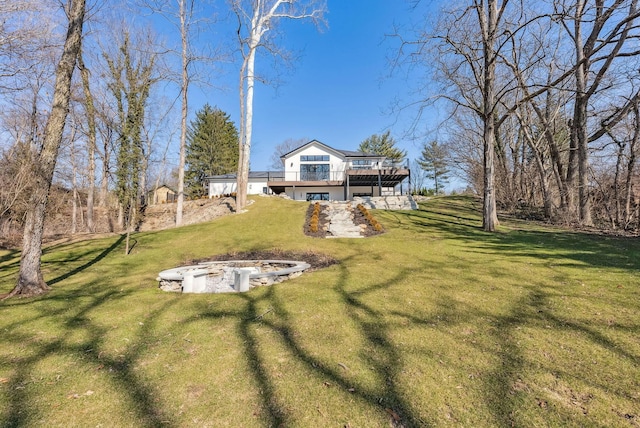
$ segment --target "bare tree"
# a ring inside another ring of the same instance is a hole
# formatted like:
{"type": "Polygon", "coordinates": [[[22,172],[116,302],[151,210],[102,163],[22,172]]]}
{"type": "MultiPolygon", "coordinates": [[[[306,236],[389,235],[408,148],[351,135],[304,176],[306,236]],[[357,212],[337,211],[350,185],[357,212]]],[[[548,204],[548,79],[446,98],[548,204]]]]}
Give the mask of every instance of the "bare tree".
{"type": "Polygon", "coordinates": [[[42,149],[38,156],[36,168],[34,172],[34,187],[30,200],[30,208],[26,217],[19,276],[17,284],[7,297],[19,295],[26,296],[38,295],[48,291],[49,287],[44,281],[41,269],[42,237],[47,202],[57,158],[58,150],[60,146],[64,129],[70,97],[71,82],[80,48],[85,11],[85,0],[73,0],[69,2],[68,29],[61,57],[57,69],[51,111],[44,132],[44,140],[42,149]]]}
{"type": "Polygon", "coordinates": [[[27,210],[29,201],[27,195],[30,193],[32,184],[31,176],[34,165],[34,152],[28,143],[19,141],[10,148],[5,150],[0,153],[0,181],[2,185],[0,188],[0,233],[4,236],[9,235],[13,225],[19,225],[24,217],[27,210]]]}
{"type": "MultiPolygon", "coordinates": [[[[445,12],[434,37],[436,51],[435,55],[439,76],[444,82],[443,86],[444,90],[438,97],[453,103],[456,109],[469,109],[479,117],[482,128],[483,162],[483,229],[487,231],[495,231],[498,225],[496,206],[496,148],[499,143],[497,129],[506,117],[506,113],[500,111],[502,97],[514,88],[511,80],[502,75],[496,81],[496,73],[506,41],[512,36],[516,23],[506,22],[506,15],[510,0],[473,0],[470,7],[463,7],[445,12]]],[[[432,38],[422,38],[415,42],[403,43],[403,48],[413,46],[414,50],[408,56],[411,61],[424,59],[423,48],[432,38]]]]}
{"type": "Polygon", "coordinates": [[[190,66],[195,59],[192,51],[191,34],[191,29],[194,22],[194,14],[195,0],[143,0],[142,4],[153,12],[162,16],[168,21],[176,26],[180,35],[180,88],[181,110],[180,141],[179,158],[176,215],[175,220],[176,226],[180,226],[183,221],[185,158],[188,122],[188,92],[191,79],[190,66]]]}
{"type": "Polygon", "coordinates": [[[95,181],[97,140],[96,117],[96,110],[90,84],[90,73],[85,64],[81,47],[78,57],[78,67],[80,72],[84,96],[84,105],[87,124],[88,154],[88,169],[87,174],[88,178],[87,201],[87,228],[89,232],[93,232],[95,227],[94,224],[94,205],[95,181]]]}
{"type": "Polygon", "coordinates": [[[255,65],[256,53],[261,47],[273,54],[280,52],[268,35],[279,19],[310,19],[317,23],[321,19],[326,8],[324,0],[231,0],[232,8],[238,19],[238,37],[243,60],[240,72],[240,83],[239,87],[240,101],[240,145],[237,182],[236,210],[241,211],[246,204],[253,119],[253,106],[254,88],[256,80],[255,65]]]}
{"type": "MultiPolygon", "coordinates": [[[[618,60],[638,55],[637,42],[633,43],[640,35],[636,24],[640,14],[636,0],[615,0],[606,5],[604,1],[597,1],[591,4],[585,0],[577,0],[556,5],[562,19],[562,23],[574,45],[575,59],[574,75],[575,85],[575,96],[573,116],[571,123],[571,149],[568,175],[571,182],[577,171],[577,184],[579,196],[579,219],[582,224],[590,226],[593,222],[591,216],[591,203],[588,178],[589,174],[589,142],[595,140],[607,132],[604,128],[591,135],[588,123],[588,112],[594,101],[594,97],[604,85],[610,85],[614,82],[609,72],[614,65],[621,66],[618,60]]],[[[609,119],[613,122],[621,120],[620,116],[609,119]]]]}
{"type": "Polygon", "coordinates": [[[22,88],[28,83],[33,73],[33,67],[37,65],[38,59],[42,57],[43,51],[48,51],[56,23],[54,19],[49,18],[52,13],[47,4],[39,0],[17,0],[0,2],[0,91],[14,91],[22,88]]]}
{"type": "Polygon", "coordinates": [[[282,161],[281,156],[286,154],[300,147],[310,140],[306,138],[300,138],[298,139],[288,138],[274,148],[274,152],[270,159],[271,163],[270,168],[277,170],[283,170],[284,166],[282,161]]]}
{"type": "Polygon", "coordinates": [[[178,197],[176,211],[176,226],[182,225],[184,194],[185,162],[186,152],[187,128],[188,102],[189,72],[189,63],[191,59],[189,55],[189,29],[193,12],[194,0],[178,0],[179,4],[179,12],[181,43],[181,75],[182,79],[181,90],[182,101],[181,116],[180,149],[180,153],[178,175],[178,197]]]}

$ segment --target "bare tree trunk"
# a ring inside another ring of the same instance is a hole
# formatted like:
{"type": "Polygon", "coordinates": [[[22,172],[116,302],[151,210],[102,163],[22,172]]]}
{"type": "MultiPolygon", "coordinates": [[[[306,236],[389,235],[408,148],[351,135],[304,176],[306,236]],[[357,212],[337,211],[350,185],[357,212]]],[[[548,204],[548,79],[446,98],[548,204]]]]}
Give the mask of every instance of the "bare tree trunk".
{"type": "MultiPolygon", "coordinates": [[[[237,0],[232,0],[232,6],[240,23],[238,34],[243,55],[243,62],[240,73],[240,114],[241,118],[239,142],[239,156],[236,195],[236,211],[242,210],[246,205],[252,133],[253,100],[255,80],[255,55],[265,33],[274,25],[274,21],[281,18],[300,19],[310,18],[314,20],[321,18],[324,8],[324,4],[316,6],[317,0],[258,0],[251,2],[251,10],[245,10],[241,2],[237,0]],[[247,25],[247,32],[246,39],[242,33],[243,25],[249,16],[251,21],[247,25]]],[[[274,46],[272,52],[276,51],[274,46]]]]}
{"type": "Polygon", "coordinates": [[[26,217],[18,282],[8,297],[17,295],[30,296],[46,293],[50,288],[44,281],[41,269],[42,241],[46,208],[59,148],[61,143],[69,105],[71,81],[80,48],[85,10],[85,0],[73,0],[70,8],[68,29],[62,55],[58,64],[53,95],[52,109],[45,128],[44,141],[34,173],[35,181],[33,192],[30,199],[30,208],[26,217]]]}
{"type": "Polygon", "coordinates": [[[179,0],[179,6],[180,24],[182,48],[182,93],[181,124],[180,147],[180,154],[178,176],[178,195],[176,207],[176,226],[181,226],[183,221],[184,186],[187,128],[188,102],[188,88],[189,84],[188,67],[189,63],[188,58],[187,24],[186,19],[187,16],[185,4],[186,0],[179,0]]]}
{"type": "Polygon", "coordinates": [[[622,142],[616,141],[617,145],[617,153],[615,169],[613,187],[614,185],[614,219],[615,217],[614,225],[614,229],[621,224],[621,220],[622,216],[620,198],[620,176],[622,164],[623,159],[626,145],[622,142]]]}
{"type": "Polygon", "coordinates": [[[252,135],[253,100],[255,80],[254,72],[255,66],[255,52],[258,41],[255,41],[255,45],[251,41],[250,51],[246,63],[246,73],[241,81],[244,88],[244,82],[246,82],[246,100],[244,103],[244,117],[242,131],[240,138],[240,150],[237,179],[236,200],[236,209],[239,213],[246,205],[248,180],[250,161],[250,151],[252,135]]]}
{"type": "Polygon", "coordinates": [[[72,210],[71,229],[71,233],[74,234],[77,232],[78,201],[77,178],[77,167],[75,153],[75,146],[73,138],[71,142],[71,147],[70,158],[72,169],[72,191],[73,195],[72,200],[72,210]]]}
{"type": "Polygon", "coordinates": [[[524,164],[525,149],[528,145],[534,155],[536,162],[536,166],[539,175],[544,209],[544,214],[546,218],[551,218],[553,214],[553,205],[549,188],[549,179],[545,170],[543,155],[540,149],[540,141],[546,139],[545,135],[540,136],[537,142],[535,142],[531,133],[531,128],[519,110],[515,110],[516,115],[520,121],[522,133],[526,144],[523,144],[522,154],[523,158],[522,164],[524,164]]]}
{"type": "Polygon", "coordinates": [[[573,146],[577,151],[579,210],[579,221],[585,225],[592,225],[591,206],[591,199],[588,176],[589,172],[588,151],[589,138],[587,126],[587,115],[591,96],[595,94],[605,79],[615,59],[621,56],[636,56],[638,52],[634,50],[630,52],[620,52],[629,37],[629,32],[636,27],[635,22],[639,15],[637,9],[637,0],[632,0],[628,3],[618,0],[607,5],[602,1],[596,1],[594,10],[587,10],[587,2],[583,0],[575,0],[574,33],[571,35],[575,45],[576,59],[575,79],[576,83],[576,99],[574,103],[574,114],[572,126],[572,138],[575,142],[573,146]],[[615,13],[628,5],[628,12],[616,24],[609,20],[621,18],[615,13]],[[582,22],[587,22],[591,29],[586,39],[583,43],[582,22]],[[599,58],[601,48],[606,45],[611,45],[611,50],[599,58]],[[599,68],[592,69],[592,65],[597,64],[599,68]]]}
{"type": "Polygon", "coordinates": [[[77,200],[78,202],[78,192],[74,184],[72,200],[72,209],[71,230],[71,234],[75,234],[77,231],[77,227],[78,205],[77,200]]]}
{"type": "Polygon", "coordinates": [[[495,101],[495,76],[496,58],[494,46],[498,19],[498,13],[497,0],[487,0],[486,9],[483,1],[476,5],[482,32],[483,56],[484,63],[483,98],[483,113],[482,118],[483,122],[484,162],[484,190],[483,213],[483,230],[491,232],[495,231],[499,223],[497,216],[495,186],[495,148],[496,134],[494,117],[495,101]]]}
{"type": "Polygon", "coordinates": [[[88,177],[87,202],[87,230],[92,233],[95,229],[94,222],[94,204],[95,182],[95,176],[96,162],[95,164],[97,134],[96,127],[96,113],[92,94],[90,89],[89,78],[89,71],[86,67],[83,60],[82,48],[78,55],[78,67],[80,71],[85,99],[84,107],[86,112],[88,131],[88,169],[87,173],[88,177]]]}
{"type": "MultiPolygon", "coordinates": [[[[572,145],[577,149],[578,173],[578,184],[579,219],[581,224],[589,226],[593,224],[591,216],[591,208],[588,175],[588,140],[587,117],[588,99],[585,95],[587,72],[583,66],[578,66],[576,70],[576,81],[577,93],[574,106],[575,106],[573,122],[575,143],[572,145]]],[[[581,55],[581,49],[578,49],[578,64],[585,60],[581,55]]]]}
{"type": "Polygon", "coordinates": [[[130,207],[131,207],[128,211],[126,222],[126,234],[125,251],[125,255],[128,255],[130,252],[130,238],[134,223],[136,215],[134,206],[136,206],[134,198],[132,198],[129,203],[130,207]]]}
{"type": "Polygon", "coordinates": [[[636,153],[640,139],[640,110],[637,98],[636,99],[633,106],[634,118],[634,125],[633,136],[631,140],[629,151],[630,152],[627,167],[625,185],[625,204],[624,217],[625,229],[630,224],[632,215],[631,210],[632,182],[636,159],[636,153]]]}
{"type": "Polygon", "coordinates": [[[108,189],[108,183],[110,171],[110,157],[109,146],[111,138],[111,132],[108,132],[108,135],[104,137],[103,148],[104,152],[102,161],[103,161],[101,178],[99,206],[103,207],[107,207],[108,189]]]}

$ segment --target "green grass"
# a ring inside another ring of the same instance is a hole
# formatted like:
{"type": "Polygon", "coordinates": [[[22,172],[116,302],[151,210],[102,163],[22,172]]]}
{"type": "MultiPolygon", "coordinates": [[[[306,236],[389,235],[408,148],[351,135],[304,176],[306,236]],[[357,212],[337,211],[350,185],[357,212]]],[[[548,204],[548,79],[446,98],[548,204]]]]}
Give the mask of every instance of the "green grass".
{"type": "MultiPolygon", "coordinates": [[[[45,278],[54,290],[41,298],[8,300],[0,303],[0,426],[170,426],[251,427],[274,426],[313,427],[464,426],[640,426],[640,241],[567,232],[506,220],[496,234],[482,232],[478,203],[471,198],[451,197],[433,199],[414,212],[373,212],[387,233],[368,239],[314,239],[302,234],[307,204],[273,198],[258,198],[246,214],[224,217],[209,223],[164,231],[136,234],[132,255],[123,256],[124,241],[120,237],[48,247],[43,258],[45,278]],[[235,295],[179,295],[161,292],[154,281],[158,272],[195,258],[236,251],[273,249],[323,252],[340,260],[338,264],[271,287],[235,295]]],[[[8,292],[15,282],[20,254],[0,251],[0,293],[8,292]]]]}

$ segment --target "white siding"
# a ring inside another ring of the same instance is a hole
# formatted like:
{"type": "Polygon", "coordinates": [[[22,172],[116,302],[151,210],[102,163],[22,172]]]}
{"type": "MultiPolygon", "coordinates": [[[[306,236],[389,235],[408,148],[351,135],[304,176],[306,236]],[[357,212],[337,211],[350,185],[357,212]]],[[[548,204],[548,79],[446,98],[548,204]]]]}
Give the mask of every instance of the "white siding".
{"type": "Polygon", "coordinates": [[[218,196],[228,194],[235,192],[237,187],[237,183],[235,180],[226,182],[210,180],[209,185],[209,197],[218,196]]]}
{"type": "Polygon", "coordinates": [[[307,193],[329,193],[330,200],[343,201],[344,199],[344,187],[296,187],[294,192],[293,187],[286,187],[285,190],[286,195],[293,199],[297,200],[306,201],[306,197],[307,193]]]}
{"type": "Polygon", "coordinates": [[[323,147],[312,142],[309,146],[298,152],[296,152],[285,160],[285,181],[300,181],[300,167],[301,163],[313,163],[324,164],[328,163],[330,166],[330,175],[329,179],[338,181],[344,179],[345,163],[345,159],[334,152],[328,151],[323,147]],[[329,155],[329,162],[300,162],[301,156],[316,156],[329,155]]]}
{"type": "Polygon", "coordinates": [[[248,185],[248,189],[247,194],[251,195],[260,194],[264,193],[264,188],[267,188],[267,192],[269,192],[266,179],[258,178],[254,179],[250,179],[248,185]]]}
{"type": "MultiPolygon", "coordinates": [[[[210,180],[209,185],[209,197],[224,195],[236,192],[237,187],[237,183],[235,179],[230,179],[229,181],[215,180],[210,180]]],[[[263,194],[264,188],[268,188],[266,179],[260,178],[250,178],[248,184],[247,195],[263,194]]]]}

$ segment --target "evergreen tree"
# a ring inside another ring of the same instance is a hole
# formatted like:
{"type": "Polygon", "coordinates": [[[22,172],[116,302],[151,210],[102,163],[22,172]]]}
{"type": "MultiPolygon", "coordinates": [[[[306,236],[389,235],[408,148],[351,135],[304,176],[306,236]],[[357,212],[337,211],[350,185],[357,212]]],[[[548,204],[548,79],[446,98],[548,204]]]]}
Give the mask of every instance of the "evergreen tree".
{"type": "Polygon", "coordinates": [[[390,161],[397,163],[402,162],[406,156],[406,152],[395,147],[396,142],[394,138],[390,136],[390,131],[386,131],[384,134],[380,135],[375,134],[360,143],[358,150],[362,152],[385,156],[390,161]]]}
{"type": "Polygon", "coordinates": [[[185,185],[187,193],[194,198],[203,195],[205,191],[203,185],[205,178],[209,176],[233,173],[237,171],[239,155],[238,130],[228,114],[217,108],[212,108],[208,103],[196,114],[196,118],[191,123],[187,138],[186,157],[185,185]]]}
{"type": "Polygon", "coordinates": [[[420,158],[417,161],[420,168],[424,170],[428,179],[433,179],[435,187],[435,195],[439,194],[442,190],[442,186],[446,183],[448,183],[448,178],[449,171],[447,163],[447,153],[445,147],[438,145],[437,141],[432,141],[430,144],[424,143],[420,158]]]}

